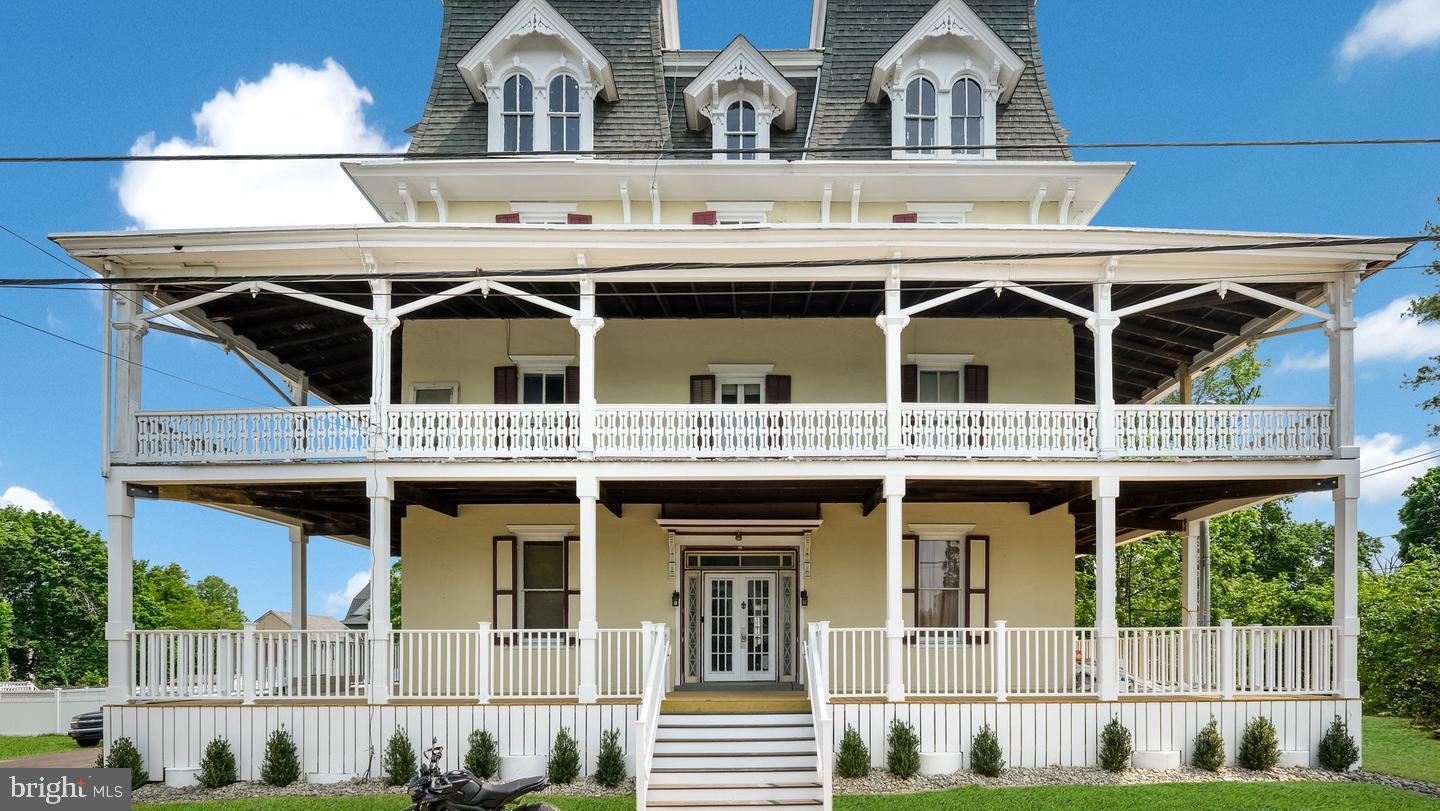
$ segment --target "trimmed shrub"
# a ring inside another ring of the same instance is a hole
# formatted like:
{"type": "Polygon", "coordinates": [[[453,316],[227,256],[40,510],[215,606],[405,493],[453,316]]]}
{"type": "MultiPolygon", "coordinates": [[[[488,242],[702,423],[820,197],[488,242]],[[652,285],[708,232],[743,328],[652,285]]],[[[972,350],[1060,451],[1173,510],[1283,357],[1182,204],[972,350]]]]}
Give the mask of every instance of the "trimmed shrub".
{"type": "Polygon", "coordinates": [[[550,784],[561,785],[572,783],[580,774],[580,761],[577,743],[567,728],[562,727],[554,740],[547,762],[547,774],[550,784]]]}
{"type": "Polygon", "coordinates": [[[105,768],[105,757],[103,744],[97,748],[96,758],[94,764],[94,769],[105,768]]]}
{"type": "Polygon", "coordinates": [[[149,781],[148,773],[144,769],[141,756],[131,740],[125,736],[113,741],[105,761],[105,768],[120,768],[129,769],[132,774],[132,789],[137,788],[149,781]]]}
{"type": "Polygon", "coordinates": [[[862,737],[853,727],[847,725],[841,741],[836,761],[835,773],[839,776],[845,778],[859,778],[868,775],[871,769],[870,760],[870,753],[862,737]]]}
{"type": "Polygon", "coordinates": [[[971,766],[973,771],[988,777],[999,777],[1005,766],[1002,749],[995,733],[988,724],[983,726],[971,742],[971,766]]]}
{"type": "Polygon", "coordinates": [[[1260,716],[1249,723],[1243,732],[1236,755],[1236,763],[1244,768],[1259,771],[1273,769],[1279,761],[1280,753],[1278,738],[1275,728],[1268,718],[1260,716]]]}
{"type": "Polygon", "coordinates": [[[479,779],[483,781],[491,780],[497,775],[499,767],[498,745],[495,739],[486,730],[480,729],[471,732],[468,738],[468,749],[464,759],[464,768],[479,779]]]}
{"type": "Polygon", "coordinates": [[[227,741],[218,737],[207,744],[202,757],[197,782],[205,788],[217,789],[238,781],[236,759],[227,741]]]}
{"type": "Polygon", "coordinates": [[[300,766],[296,744],[288,731],[283,726],[268,735],[264,754],[260,768],[260,775],[263,782],[272,786],[283,787],[295,782],[300,776],[300,766]]]}
{"type": "Polygon", "coordinates": [[[1318,749],[1318,760],[1324,768],[1337,772],[1348,771],[1359,759],[1359,750],[1354,738],[1349,734],[1348,725],[1337,714],[1320,742],[1318,749]]]}
{"type": "Polygon", "coordinates": [[[619,729],[612,729],[602,732],[594,777],[597,783],[608,788],[615,788],[621,785],[626,778],[624,757],[619,741],[619,729]]]}
{"type": "Polygon", "coordinates": [[[406,785],[420,771],[414,748],[404,728],[397,726],[387,742],[382,760],[382,772],[385,783],[392,786],[406,785]]]}
{"type": "Polygon", "coordinates": [[[1129,768],[1133,751],[1131,732],[1116,719],[1112,719],[1102,730],[1099,741],[1099,763],[1106,771],[1119,772],[1129,768]]]}
{"type": "Polygon", "coordinates": [[[919,772],[919,741],[912,726],[895,719],[891,725],[888,737],[887,767],[892,774],[902,779],[909,779],[919,772]]]}
{"type": "Polygon", "coordinates": [[[1192,764],[1195,768],[1213,772],[1217,771],[1224,765],[1224,742],[1218,730],[1216,720],[1212,718],[1206,726],[1196,736],[1192,745],[1192,764]]]}

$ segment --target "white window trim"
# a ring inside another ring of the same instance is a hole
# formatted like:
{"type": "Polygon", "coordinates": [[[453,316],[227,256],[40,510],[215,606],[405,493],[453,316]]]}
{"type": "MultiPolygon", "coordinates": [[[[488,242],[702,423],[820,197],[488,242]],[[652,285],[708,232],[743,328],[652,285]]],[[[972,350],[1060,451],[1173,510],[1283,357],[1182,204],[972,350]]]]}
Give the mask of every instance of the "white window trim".
{"type": "MultiPolygon", "coordinates": [[[[557,374],[564,375],[566,367],[574,364],[575,355],[511,355],[510,359],[517,368],[517,401],[522,405],[543,405],[538,403],[526,403],[524,399],[524,382],[526,374],[541,374],[548,375],[557,374]]],[[[552,402],[547,405],[558,405],[552,402]]]]}
{"type": "Polygon", "coordinates": [[[421,390],[443,390],[448,389],[450,394],[449,403],[454,404],[459,403],[459,381],[422,381],[412,383],[409,388],[409,401],[412,405],[417,403],[417,392],[421,390]]]}
{"type": "Polygon", "coordinates": [[[909,362],[916,365],[919,371],[962,371],[964,367],[974,361],[975,354],[908,354],[907,358],[909,362]]]}
{"type": "Polygon", "coordinates": [[[511,211],[520,215],[520,223],[525,224],[567,224],[567,214],[576,212],[578,207],[577,203],[520,202],[511,202],[511,211]]]}
{"type": "MultiPolygon", "coordinates": [[[[912,553],[918,566],[919,552],[919,543],[925,541],[951,542],[956,541],[961,544],[963,563],[958,590],[961,596],[959,603],[960,614],[958,628],[970,627],[969,606],[964,599],[971,574],[968,535],[975,530],[976,524],[929,524],[913,523],[908,525],[911,533],[917,537],[912,553]]],[[[921,588],[917,577],[913,585],[916,599],[914,622],[919,628],[918,599],[921,588]]]]}
{"type": "MultiPolygon", "coordinates": [[[[772,123],[777,116],[778,110],[765,102],[759,95],[747,90],[739,90],[722,96],[720,103],[711,106],[707,111],[711,122],[712,142],[712,149],[717,150],[712,157],[717,161],[748,162],[720,150],[727,150],[727,117],[730,106],[737,102],[743,101],[749,103],[755,111],[756,127],[756,150],[765,150],[770,148],[772,123]]],[[[750,160],[757,161],[767,161],[771,158],[769,152],[757,151],[750,160]]]]}
{"type": "Polygon", "coordinates": [[[974,208],[974,203],[907,203],[907,211],[916,214],[918,223],[925,224],[966,224],[968,215],[974,208]]]}
{"type": "Polygon", "coordinates": [[[766,376],[773,373],[774,364],[708,364],[708,369],[716,378],[715,396],[717,405],[719,403],[723,386],[727,384],[758,384],[761,404],[766,403],[766,389],[765,382],[766,376]]]}
{"type": "Polygon", "coordinates": [[[708,210],[715,212],[717,216],[717,224],[738,224],[743,225],[768,224],[770,215],[774,206],[774,202],[764,202],[710,201],[706,203],[708,210]]]}
{"type": "MultiPolygon", "coordinates": [[[[512,554],[515,556],[515,624],[518,630],[564,630],[562,629],[528,629],[524,622],[524,599],[526,590],[524,584],[524,563],[523,548],[526,543],[536,542],[560,543],[562,552],[562,572],[564,577],[568,577],[568,560],[569,550],[566,538],[575,534],[575,525],[508,525],[507,529],[516,539],[515,548],[512,554]]],[[[568,582],[562,581],[560,592],[565,595],[570,590],[568,582]]]]}
{"type": "Polygon", "coordinates": [[[886,88],[892,107],[892,144],[902,146],[892,151],[892,158],[914,160],[993,160],[997,157],[995,149],[987,149],[974,152],[937,148],[929,150],[929,155],[920,151],[923,147],[912,150],[904,148],[906,115],[905,97],[909,83],[917,78],[926,78],[936,87],[936,145],[954,145],[951,129],[952,113],[952,91],[954,84],[963,78],[970,78],[980,84],[982,97],[982,140],[987,144],[995,144],[997,136],[997,102],[1002,89],[993,78],[987,79],[972,68],[963,68],[948,77],[940,77],[927,70],[916,68],[904,73],[886,88]]]}
{"type": "Polygon", "coordinates": [[[969,534],[975,530],[976,524],[971,523],[963,524],[955,523],[945,524],[913,523],[909,525],[910,532],[920,540],[938,540],[942,541],[957,540],[966,540],[969,534]]]}

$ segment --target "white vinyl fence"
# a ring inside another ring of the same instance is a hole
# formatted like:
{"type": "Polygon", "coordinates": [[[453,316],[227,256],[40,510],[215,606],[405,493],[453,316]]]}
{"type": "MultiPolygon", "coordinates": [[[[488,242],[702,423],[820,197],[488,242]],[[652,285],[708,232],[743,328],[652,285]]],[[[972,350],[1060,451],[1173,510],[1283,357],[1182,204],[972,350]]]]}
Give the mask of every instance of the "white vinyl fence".
{"type": "Polygon", "coordinates": [[[63,734],[68,732],[71,718],[76,715],[101,709],[105,698],[105,687],[0,692],[0,735],[12,735],[23,736],[49,734],[63,734]]]}

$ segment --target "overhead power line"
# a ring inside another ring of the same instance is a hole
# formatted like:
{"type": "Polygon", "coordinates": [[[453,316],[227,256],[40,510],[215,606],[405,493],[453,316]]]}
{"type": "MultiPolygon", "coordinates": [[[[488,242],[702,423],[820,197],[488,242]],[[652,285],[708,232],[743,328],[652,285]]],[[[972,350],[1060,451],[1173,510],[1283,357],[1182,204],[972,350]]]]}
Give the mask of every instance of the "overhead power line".
{"type": "Polygon", "coordinates": [[[946,145],[937,144],[918,148],[902,145],[855,145],[763,147],[736,149],[663,146],[561,151],[500,152],[476,150],[455,150],[411,153],[358,151],[281,153],[218,153],[176,154],[10,155],[0,156],[0,164],[220,162],[239,161],[364,160],[402,158],[415,161],[482,159],[527,159],[537,157],[629,157],[643,159],[667,156],[687,156],[706,157],[717,154],[797,156],[808,154],[866,154],[888,155],[898,152],[922,155],[938,152],[987,152],[1150,149],[1302,148],[1357,146],[1440,145],[1440,137],[1420,136],[1416,137],[1301,139],[1257,139],[1087,142],[1072,143],[1034,142],[946,145]]]}

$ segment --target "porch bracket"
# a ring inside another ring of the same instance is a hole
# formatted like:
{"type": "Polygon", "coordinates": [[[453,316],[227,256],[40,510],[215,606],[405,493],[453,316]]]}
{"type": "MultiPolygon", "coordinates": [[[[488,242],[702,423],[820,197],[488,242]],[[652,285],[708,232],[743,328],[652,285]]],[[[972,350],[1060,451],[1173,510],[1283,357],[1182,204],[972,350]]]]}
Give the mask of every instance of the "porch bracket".
{"type": "Polygon", "coordinates": [[[490,288],[530,303],[553,311],[572,318],[582,317],[580,310],[566,306],[546,298],[497,281],[486,280],[490,288]]]}

